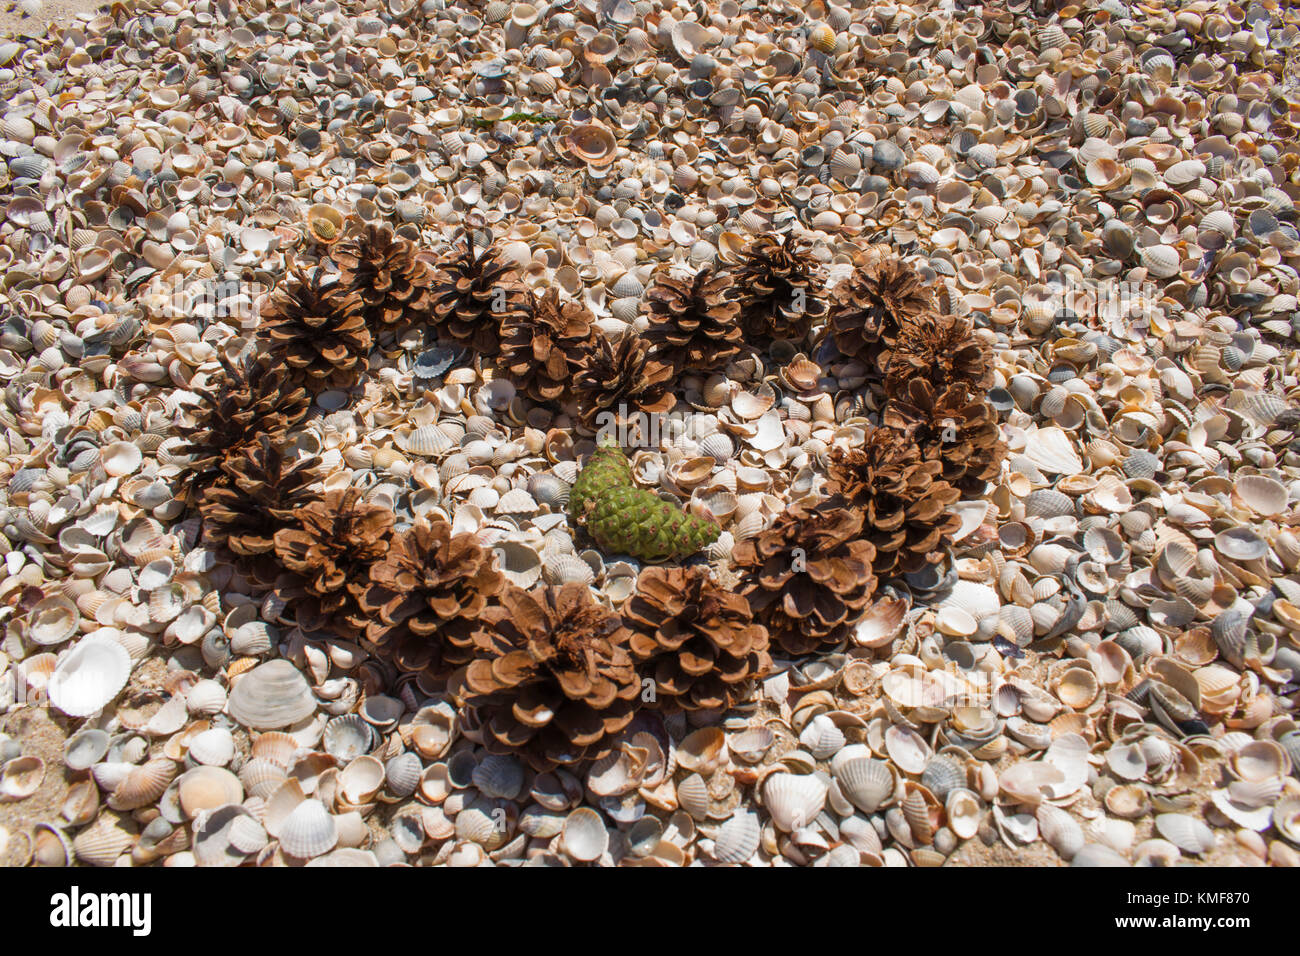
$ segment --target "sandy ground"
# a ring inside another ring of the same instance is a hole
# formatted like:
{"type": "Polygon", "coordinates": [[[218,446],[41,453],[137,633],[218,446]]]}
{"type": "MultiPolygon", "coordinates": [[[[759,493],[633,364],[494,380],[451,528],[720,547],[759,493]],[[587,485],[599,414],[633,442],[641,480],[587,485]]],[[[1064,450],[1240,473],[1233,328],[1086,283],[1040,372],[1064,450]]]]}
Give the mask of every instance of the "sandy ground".
{"type": "Polygon", "coordinates": [[[74,21],[78,13],[90,13],[107,4],[100,0],[43,0],[42,9],[36,16],[25,16],[13,0],[0,0],[0,36],[44,37],[48,23],[65,24],[74,21]]]}

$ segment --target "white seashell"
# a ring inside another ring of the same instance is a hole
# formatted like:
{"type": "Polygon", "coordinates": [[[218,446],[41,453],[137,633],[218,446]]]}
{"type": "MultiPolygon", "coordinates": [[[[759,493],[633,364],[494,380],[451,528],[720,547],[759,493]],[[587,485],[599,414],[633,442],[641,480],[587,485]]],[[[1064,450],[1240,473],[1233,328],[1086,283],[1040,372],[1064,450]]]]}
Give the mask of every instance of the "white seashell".
{"type": "Polygon", "coordinates": [[[764,801],[775,825],[783,831],[790,832],[810,826],[812,822],[823,809],[828,791],[828,784],[816,774],[798,775],[785,772],[777,772],[768,776],[763,785],[764,801]]]}
{"type": "Polygon", "coordinates": [[[598,860],[608,850],[609,834],[599,814],[590,808],[582,807],[569,814],[565,821],[562,833],[562,840],[565,852],[575,860],[586,862],[598,860]]]}
{"type": "Polygon", "coordinates": [[[1035,813],[1040,833],[1045,841],[1055,849],[1062,858],[1068,861],[1072,859],[1083,846],[1085,841],[1083,831],[1077,822],[1065,811],[1044,802],[1038,806],[1035,813]]]}
{"type": "Polygon", "coordinates": [[[844,732],[825,714],[818,714],[805,727],[799,738],[801,743],[818,760],[828,759],[840,750],[846,743],[844,732]]]}
{"type": "Polygon", "coordinates": [[[919,774],[923,772],[932,755],[930,746],[921,735],[907,727],[895,725],[890,727],[885,734],[885,745],[891,759],[898,768],[909,774],[919,774]]]}
{"type": "Polygon", "coordinates": [[[227,693],[224,687],[215,680],[206,679],[197,682],[190,689],[185,698],[187,708],[191,714],[203,716],[210,716],[221,712],[225,707],[227,699],[227,693]]]}
{"type": "Polygon", "coordinates": [[[200,764],[212,766],[227,766],[235,756],[235,742],[231,733],[227,728],[214,727],[196,735],[189,741],[188,755],[200,764]]]}
{"type": "Polygon", "coordinates": [[[974,837],[978,831],[983,815],[982,807],[979,798],[974,792],[964,788],[956,788],[949,793],[946,802],[946,810],[949,827],[957,837],[964,840],[974,837]]]}
{"type": "Polygon", "coordinates": [[[16,801],[25,799],[36,793],[45,777],[45,763],[38,757],[29,755],[16,757],[5,762],[0,777],[0,800],[9,800],[16,801]]]}
{"type": "Polygon", "coordinates": [[[62,595],[56,595],[42,599],[31,609],[28,635],[33,643],[43,646],[53,646],[65,642],[77,633],[81,620],[81,615],[76,604],[62,595]]]}
{"type": "Polygon", "coordinates": [[[865,813],[874,813],[892,800],[897,784],[896,776],[889,764],[884,761],[865,756],[858,756],[841,761],[837,760],[833,768],[834,775],[844,796],[865,813]]]}
{"type": "Polygon", "coordinates": [[[140,466],[143,460],[143,452],[136,444],[124,441],[118,441],[105,446],[101,449],[101,465],[106,473],[111,477],[123,477],[136,471],[140,466]]]}
{"type": "Polygon", "coordinates": [[[1164,813],[1155,816],[1155,826],[1160,835],[1186,853],[1197,855],[1204,853],[1215,846],[1214,833],[1200,818],[1186,814],[1174,813],[1164,813]]]}
{"type": "Polygon", "coordinates": [[[734,815],[720,826],[714,838],[712,852],[713,858],[722,863],[738,865],[749,861],[757,851],[761,841],[762,828],[758,815],[751,812],[743,812],[734,815]]]}
{"type": "Polygon", "coordinates": [[[386,779],[386,772],[384,764],[374,757],[366,755],[357,757],[349,762],[338,775],[338,793],[347,805],[360,806],[371,802],[383,786],[386,779]]]}
{"type": "Polygon", "coordinates": [[[1067,432],[1055,426],[1038,429],[1028,436],[1024,453],[1026,458],[1042,471],[1054,474],[1069,476],[1080,474],[1084,468],[1081,458],[1073,445],[1067,432]]]}
{"type": "Polygon", "coordinates": [[[298,804],[278,828],[278,838],[282,849],[290,856],[304,860],[319,856],[334,848],[338,839],[336,822],[319,800],[306,799],[298,804]]]}
{"type": "Polygon", "coordinates": [[[81,640],[59,662],[49,680],[47,687],[50,703],[70,717],[85,717],[98,712],[114,700],[125,686],[132,668],[131,656],[124,647],[113,638],[91,634],[81,640]]]}
{"type": "Polygon", "coordinates": [[[292,663],[283,659],[276,659],[255,667],[237,679],[230,692],[227,706],[230,716],[240,724],[255,730],[269,730],[297,724],[315,713],[317,702],[307,681],[292,663]]]}

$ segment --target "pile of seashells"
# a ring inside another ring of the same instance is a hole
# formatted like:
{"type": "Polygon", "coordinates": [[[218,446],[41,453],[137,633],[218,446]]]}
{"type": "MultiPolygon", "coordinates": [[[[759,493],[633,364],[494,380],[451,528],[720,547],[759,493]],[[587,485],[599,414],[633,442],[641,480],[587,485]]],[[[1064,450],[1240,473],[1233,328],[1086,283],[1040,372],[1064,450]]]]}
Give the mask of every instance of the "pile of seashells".
{"type": "Polygon", "coordinates": [[[573,4],[124,2],[39,38],[0,41],[4,376],[0,612],[0,860],[45,865],[936,865],[1047,857],[1080,865],[1295,864],[1300,858],[1300,642],[1296,181],[1300,111],[1296,12],[1268,3],[909,5],[588,0],[573,4]],[[627,407],[633,482],[720,530],[699,556],[658,568],[594,543],[567,501],[594,444],[593,411],[627,407]],[[575,642],[594,658],[563,741],[523,734],[557,703],[527,690],[546,661],[502,663],[514,634],[552,634],[559,660],[575,642]],[[319,557],[322,522],[365,509],[339,540],[391,554],[319,557]],[[19,728],[45,708],[62,752],[19,728]],[[772,562],[807,541],[816,576],[772,562]],[[427,608],[393,598],[433,554],[418,590],[427,608]],[[249,430],[247,445],[210,453],[231,422],[249,430]],[[274,488],[306,490],[248,522],[274,488]],[[681,431],[635,432],[675,409],[681,431]]]}

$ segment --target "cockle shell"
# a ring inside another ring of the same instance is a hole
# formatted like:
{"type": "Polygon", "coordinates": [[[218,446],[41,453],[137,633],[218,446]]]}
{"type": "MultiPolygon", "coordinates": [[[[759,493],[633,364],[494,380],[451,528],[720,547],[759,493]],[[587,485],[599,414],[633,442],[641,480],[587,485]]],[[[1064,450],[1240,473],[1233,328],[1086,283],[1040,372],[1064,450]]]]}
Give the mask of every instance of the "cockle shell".
{"type": "Polygon", "coordinates": [[[113,701],[125,686],[132,668],[131,656],[122,645],[110,637],[91,634],[81,640],[59,662],[50,678],[47,690],[52,704],[62,712],[72,717],[84,717],[96,713],[113,701]]]}
{"type": "Polygon", "coordinates": [[[800,775],[783,772],[778,772],[768,776],[764,782],[763,789],[764,802],[776,827],[787,832],[809,826],[823,808],[827,794],[827,783],[818,776],[809,774],[800,775]]]}

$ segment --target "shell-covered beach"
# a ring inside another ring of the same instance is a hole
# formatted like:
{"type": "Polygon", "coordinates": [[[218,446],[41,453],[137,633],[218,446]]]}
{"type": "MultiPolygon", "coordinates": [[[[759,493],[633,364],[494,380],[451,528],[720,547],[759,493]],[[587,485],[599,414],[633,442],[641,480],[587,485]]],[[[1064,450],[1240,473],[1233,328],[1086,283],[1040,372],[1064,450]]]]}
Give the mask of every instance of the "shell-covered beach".
{"type": "Polygon", "coordinates": [[[1300,859],[1300,441],[1300,232],[1300,13],[1277,2],[906,4],[638,0],[122,3],[84,10],[26,2],[0,26],[0,553],[0,863],[10,866],[1294,866],[1300,859]]]}

